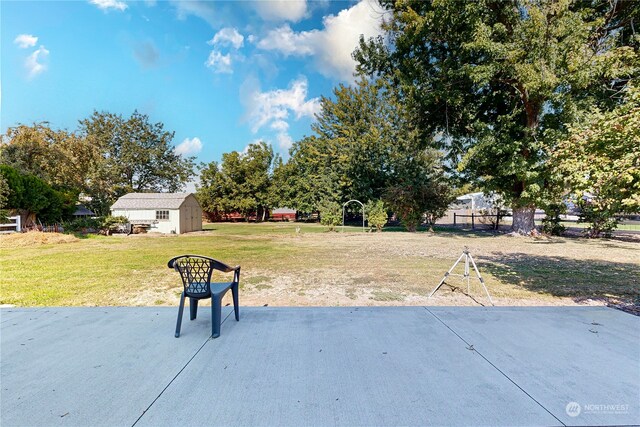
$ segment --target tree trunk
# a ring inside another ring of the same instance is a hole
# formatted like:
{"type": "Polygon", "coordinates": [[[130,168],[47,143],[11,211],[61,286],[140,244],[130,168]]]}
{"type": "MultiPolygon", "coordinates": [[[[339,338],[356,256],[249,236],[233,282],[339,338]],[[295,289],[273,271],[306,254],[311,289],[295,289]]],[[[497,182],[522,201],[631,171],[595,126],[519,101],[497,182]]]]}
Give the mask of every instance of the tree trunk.
{"type": "Polygon", "coordinates": [[[535,211],[535,206],[525,206],[523,207],[518,207],[513,209],[513,213],[512,232],[523,235],[529,235],[536,231],[534,219],[535,211]]]}
{"type": "MultiPolygon", "coordinates": [[[[535,210],[535,205],[513,207],[513,213],[512,232],[522,235],[529,235],[537,233],[534,220],[535,210]]],[[[526,126],[530,132],[529,137],[535,137],[535,133],[539,123],[539,115],[542,108],[542,100],[532,101],[527,90],[522,86],[520,90],[526,115],[526,126]]],[[[521,155],[527,162],[531,154],[525,143],[521,155]]],[[[523,181],[517,184],[521,187],[518,192],[519,195],[525,188],[527,184],[523,181]]]]}

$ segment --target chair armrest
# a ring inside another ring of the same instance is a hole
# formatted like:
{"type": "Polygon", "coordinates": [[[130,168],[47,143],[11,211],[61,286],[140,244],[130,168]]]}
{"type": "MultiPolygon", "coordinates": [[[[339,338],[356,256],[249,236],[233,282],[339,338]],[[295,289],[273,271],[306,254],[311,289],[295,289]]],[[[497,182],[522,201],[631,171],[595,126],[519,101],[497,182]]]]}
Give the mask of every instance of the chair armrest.
{"type": "Polygon", "coordinates": [[[219,261],[215,260],[212,261],[214,261],[213,268],[215,269],[226,273],[239,271],[240,267],[240,266],[231,267],[219,261]]]}

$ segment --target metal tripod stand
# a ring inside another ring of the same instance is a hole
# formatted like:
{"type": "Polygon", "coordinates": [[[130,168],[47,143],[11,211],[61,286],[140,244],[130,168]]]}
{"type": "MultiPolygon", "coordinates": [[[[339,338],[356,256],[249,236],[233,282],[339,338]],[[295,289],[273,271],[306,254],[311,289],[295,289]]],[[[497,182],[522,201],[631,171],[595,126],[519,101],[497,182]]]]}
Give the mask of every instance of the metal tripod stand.
{"type": "Polygon", "coordinates": [[[491,305],[494,305],[491,298],[483,279],[480,274],[475,262],[470,253],[468,247],[465,246],[463,253],[444,276],[440,282],[433,290],[430,294],[428,298],[431,298],[436,291],[445,283],[446,279],[450,276],[458,276],[462,277],[463,283],[466,278],[467,284],[467,295],[470,291],[470,264],[472,265],[479,280],[486,293],[491,305]],[[464,275],[456,274],[452,274],[452,272],[458,264],[464,257],[465,262],[464,275]]]}

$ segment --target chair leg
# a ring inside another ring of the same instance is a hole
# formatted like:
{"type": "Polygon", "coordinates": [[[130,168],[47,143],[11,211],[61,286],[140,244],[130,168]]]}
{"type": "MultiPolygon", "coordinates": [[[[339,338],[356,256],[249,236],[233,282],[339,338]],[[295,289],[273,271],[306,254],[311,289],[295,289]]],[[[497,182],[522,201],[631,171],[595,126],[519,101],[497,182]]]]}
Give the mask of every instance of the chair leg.
{"type": "Polygon", "coordinates": [[[197,316],[198,302],[198,300],[194,298],[190,298],[190,320],[195,320],[197,316]]]}
{"type": "Polygon", "coordinates": [[[176,327],[175,336],[177,338],[179,337],[180,333],[183,314],[185,298],[185,295],[184,290],[181,295],[180,301],[179,310],[176,327]]]}
{"type": "Polygon", "coordinates": [[[217,339],[220,335],[221,321],[221,302],[222,296],[218,294],[214,294],[216,295],[212,295],[212,337],[217,339]]]}
{"type": "Polygon", "coordinates": [[[239,321],[239,292],[238,285],[237,283],[232,286],[231,291],[232,289],[232,294],[234,307],[235,317],[236,321],[239,321]]]}

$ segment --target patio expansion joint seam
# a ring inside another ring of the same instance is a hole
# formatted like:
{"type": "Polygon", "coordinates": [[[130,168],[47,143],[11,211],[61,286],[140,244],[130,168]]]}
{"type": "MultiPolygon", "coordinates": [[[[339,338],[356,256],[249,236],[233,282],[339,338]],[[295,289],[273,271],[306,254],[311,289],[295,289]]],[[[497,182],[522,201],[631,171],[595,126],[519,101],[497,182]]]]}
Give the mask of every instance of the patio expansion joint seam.
{"type": "MultiPolygon", "coordinates": [[[[155,403],[162,395],[180,375],[187,367],[190,363],[199,353],[203,349],[206,344],[212,340],[211,336],[209,336],[193,355],[178,372],[160,392],[136,420],[131,426],[134,427],[143,417],[151,408],[155,403]]],[[[231,314],[234,311],[232,311],[222,320],[221,324],[223,324],[231,314]]]]}
{"type": "Polygon", "coordinates": [[[470,343],[466,340],[448,325],[427,307],[423,305],[423,308],[427,311],[462,341],[469,347],[472,347],[474,352],[476,353],[489,364],[497,371],[526,395],[560,423],[561,425],[566,427],[566,424],[562,422],[559,418],[537,400],[522,387],[512,379],[503,371],[499,368],[470,343]]]}

